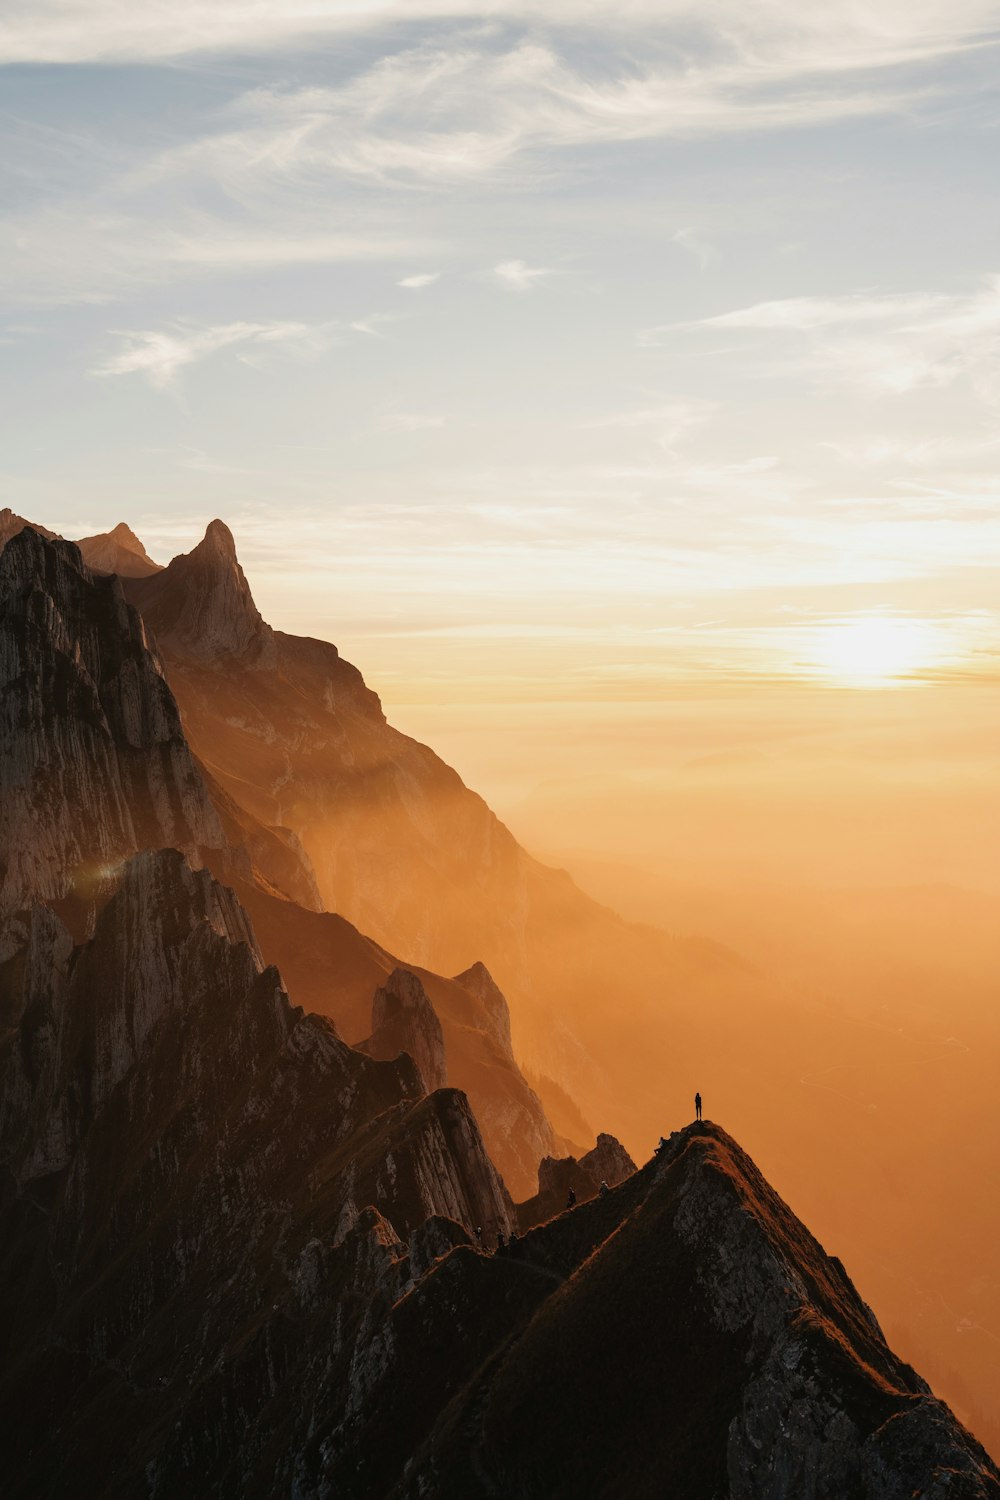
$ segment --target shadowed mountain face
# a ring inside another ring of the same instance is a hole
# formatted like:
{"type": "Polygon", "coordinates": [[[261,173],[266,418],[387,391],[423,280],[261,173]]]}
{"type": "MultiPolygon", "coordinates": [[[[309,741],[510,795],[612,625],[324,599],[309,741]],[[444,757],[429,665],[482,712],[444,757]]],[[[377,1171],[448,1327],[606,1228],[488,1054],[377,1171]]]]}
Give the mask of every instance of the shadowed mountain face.
{"type": "Polygon", "coordinates": [[[210,858],[228,875],[243,875],[270,890],[285,888],[305,900],[317,897],[307,862],[280,831],[267,828],[223,796],[214,800],[184,737],[177,706],[139,615],[123,598],[117,579],[90,574],[75,546],[24,527],[13,534],[0,554],[0,685],[3,695],[0,747],[1,918],[39,898],[64,902],[66,919],[86,924],[121,860],[140,849],[168,845],[185,851],[198,864],[210,858]]]}
{"type": "MultiPolygon", "coordinates": [[[[302,1326],[321,1310],[325,1341],[338,1298],[345,1334],[325,1349],[346,1392],[354,1359],[375,1357],[362,1332],[367,1300],[377,1293],[381,1241],[394,1246],[434,1215],[495,1233],[510,1223],[510,1202],[463,1095],[446,1089],[427,1097],[410,1059],[376,1063],[340,1042],[329,1023],[290,1006],[274,969],[263,969],[248,921],[232,894],[173,850],[134,856],[86,945],[78,949],[52,912],[34,907],[24,947],[0,975],[5,1042],[0,1053],[2,1316],[6,1347],[0,1397],[7,1434],[5,1494],[47,1493],[132,1494],[178,1420],[187,1433],[174,1462],[204,1422],[199,1412],[209,1389],[230,1391],[231,1413],[215,1417],[216,1482],[267,1408],[273,1384],[298,1359],[302,1326]]],[[[296,1389],[286,1401],[294,1409],[310,1394],[296,1389]]]]}

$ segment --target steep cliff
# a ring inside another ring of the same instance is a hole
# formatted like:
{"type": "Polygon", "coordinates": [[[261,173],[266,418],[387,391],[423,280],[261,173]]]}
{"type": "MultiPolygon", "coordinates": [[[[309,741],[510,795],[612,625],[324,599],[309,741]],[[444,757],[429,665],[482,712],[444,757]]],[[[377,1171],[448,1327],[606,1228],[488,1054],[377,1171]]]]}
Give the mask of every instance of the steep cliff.
{"type": "Polygon", "coordinates": [[[372,1008],[372,1033],[360,1048],[375,1059],[390,1060],[405,1052],[416,1067],[427,1091],[446,1086],[447,1068],[444,1037],[440,1021],[417,975],[403,968],[395,968],[385,984],[376,990],[372,1008]]]}
{"type": "Polygon", "coordinates": [[[0,918],[39,899],[62,902],[64,917],[85,930],[123,858],[141,849],[169,846],[183,850],[196,865],[214,860],[216,866],[319,904],[310,867],[293,834],[267,828],[220,791],[214,799],[184,736],[175,700],[138,612],[124,600],[118,579],[91,573],[76,546],[23,527],[9,538],[0,557],[0,791],[0,918]]]}
{"type": "Polygon", "coordinates": [[[74,544],[44,539],[31,529],[23,529],[9,539],[0,557],[0,776],[3,792],[0,820],[0,915],[38,899],[91,898],[122,858],[140,848],[170,845],[200,858],[200,850],[226,847],[223,831],[182,734],[178,711],[137,612],[125,602],[116,580],[91,576],[74,544]]]}
{"type": "Polygon", "coordinates": [[[402,961],[336,913],[316,913],[275,897],[257,884],[228,875],[250,915],[266,960],[277,964],[294,1000],[331,1018],[344,1039],[356,1046],[372,1032],[372,996],[401,965],[414,973],[430,998],[442,1028],[448,1082],[468,1094],[491,1155],[515,1197],[524,1198],[536,1192],[538,1163],[543,1157],[566,1147],[551,1127],[539,1097],[528,1084],[510,1050],[506,1004],[498,990],[484,1002],[480,986],[466,987],[466,975],[452,980],[402,961]]]}
{"type": "Polygon", "coordinates": [[[154,576],[130,580],[130,597],[141,602],[142,610],[157,638],[170,643],[171,651],[195,662],[216,666],[223,659],[234,658],[247,666],[275,666],[274,634],[259,614],[237,557],[232,534],[222,521],[216,520],[209,525],[201,542],[189,553],[175,558],[154,576]]]}
{"type": "Polygon", "coordinates": [[[600,1132],[594,1147],[580,1158],[580,1164],[598,1185],[603,1181],[609,1187],[617,1186],[636,1170],[636,1164],[620,1142],[612,1134],[600,1132]]]}
{"type": "MultiPolygon", "coordinates": [[[[379,1351],[369,1300],[386,1274],[394,1297],[405,1288],[406,1274],[389,1271],[401,1244],[432,1215],[496,1233],[511,1223],[510,1199],[488,1157],[465,1097],[447,1089],[427,1096],[410,1062],[376,1063],[345,1045],[327,1022],[290,1006],[275,970],[263,968],[245,915],[232,894],[173,850],[138,854],[124,866],[119,889],[99,914],[93,939],[77,950],[51,911],[35,908],[23,954],[0,970],[0,1008],[5,1024],[0,1059],[0,1303],[5,1342],[0,1401],[7,1433],[5,1493],[35,1496],[70,1476],[78,1494],[131,1494],[178,1420],[191,1439],[199,1430],[203,1386],[232,1376],[226,1414],[209,1440],[222,1467],[229,1466],[253,1426],[265,1451],[272,1437],[265,1414],[297,1343],[291,1332],[311,1316],[336,1317],[341,1331],[325,1356],[339,1371],[342,1403],[379,1351]]],[[[295,1408],[309,1391],[294,1391],[284,1399],[295,1408]]]]}

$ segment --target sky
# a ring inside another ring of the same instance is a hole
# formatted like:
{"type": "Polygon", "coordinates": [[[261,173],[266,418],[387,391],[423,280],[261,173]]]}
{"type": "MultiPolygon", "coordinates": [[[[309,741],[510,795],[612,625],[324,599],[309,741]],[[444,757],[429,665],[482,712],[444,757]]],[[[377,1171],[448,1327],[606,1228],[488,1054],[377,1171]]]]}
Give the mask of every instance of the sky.
{"type": "Polygon", "coordinates": [[[999,6],[976,0],[817,0],[494,3],[373,0],[7,0],[0,18],[0,502],[73,536],[129,520],[159,560],[192,546],[213,515],[229,521],[262,610],[275,625],[336,640],[392,705],[655,702],[755,683],[861,690],[995,682],[998,663],[1000,384],[999,6]]]}

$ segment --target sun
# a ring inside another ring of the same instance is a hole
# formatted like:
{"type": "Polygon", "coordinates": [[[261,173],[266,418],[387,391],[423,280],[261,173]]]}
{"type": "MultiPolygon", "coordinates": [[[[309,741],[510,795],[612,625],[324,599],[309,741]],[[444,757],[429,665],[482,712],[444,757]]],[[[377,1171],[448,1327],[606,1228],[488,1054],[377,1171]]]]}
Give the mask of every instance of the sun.
{"type": "Polygon", "coordinates": [[[928,621],[898,616],[875,615],[854,617],[818,626],[814,634],[812,666],[824,675],[839,682],[865,686],[883,686],[901,682],[935,663],[942,656],[939,634],[928,621]]]}

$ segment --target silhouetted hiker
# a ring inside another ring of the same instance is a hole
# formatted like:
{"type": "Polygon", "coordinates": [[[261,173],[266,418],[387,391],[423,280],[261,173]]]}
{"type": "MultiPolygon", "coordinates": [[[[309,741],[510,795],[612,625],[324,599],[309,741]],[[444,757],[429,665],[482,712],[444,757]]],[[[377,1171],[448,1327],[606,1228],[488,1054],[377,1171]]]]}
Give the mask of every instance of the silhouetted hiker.
{"type": "Polygon", "coordinates": [[[599,1195],[602,1199],[607,1196],[609,1192],[609,1188],[606,1181],[602,1180],[599,1186],[599,1195]]]}
{"type": "Polygon", "coordinates": [[[571,1209],[576,1205],[577,1199],[575,1191],[572,1187],[570,1187],[567,1199],[567,1209],[571,1209]]]}
{"type": "Polygon", "coordinates": [[[667,1143],[666,1139],[661,1135],[659,1142],[655,1150],[655,1154],[661,1154],[666,1149],[667,1143]]]}
{"type": "Polygon", "coordinates": [[[497,1251],[498,1253],[502,1251],[506,1248],[506,1242],[504,1233],[501,1229],[497,1234],[497,1251]]]}
{"type": "Polygon", "coordinates": [[[477,1242],[480,1249],[483,1249],[483,1230],[481,1226],[478,1226],[474,1231],[477,1242]]]}
{"type": "Polygon", "coordinates": [[[696,1120],[701,1121],[702,1117],[702,1100],[700,1092],[696,1092],[695,1097],[696,1120]]]}

